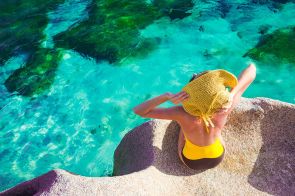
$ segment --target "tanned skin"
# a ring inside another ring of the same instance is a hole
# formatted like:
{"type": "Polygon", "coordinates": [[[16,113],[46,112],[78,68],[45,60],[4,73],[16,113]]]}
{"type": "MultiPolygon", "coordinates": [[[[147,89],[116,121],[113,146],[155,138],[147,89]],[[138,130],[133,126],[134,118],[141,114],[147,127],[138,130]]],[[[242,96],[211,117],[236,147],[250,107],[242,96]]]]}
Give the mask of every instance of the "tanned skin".
{"type": "Polygon", "coordinates": [[[187,93],[183,91],[179,92],[175,94],[168,92],[153,98],[142,103],[133,108],[133,110],[136,114],[145,118],[150,118],[172,120],[177,121],[181,128],[180,130],[178,142],[178,153],[181,161],[183,162],[181,152],[185,143],[184,134],[190,142],[198,146],[206,146],[212,144],[218,136],[225,148],[225,144],[221,136],[221,132],[223,128],[226,123],[228,115],[232,112],[233,108],[238,104],[242,95],[249,86],[254,80],[256,76],[256,68],[254,64],[251,64],[241,72],[238,78],[238,82],[237,86],[230,90],[230,94],[232,99],[230,104],[226,108],[222,108],[215,113],[213,115],[211,119],[215,126],[216,127],[209,127],[210,132],[208,134],[205,128],[204,122],[199,118],[191,115],[186,112],[181,105],[177,105],[189,97],[187,93]],[[157,108],[157,106],[167,101],[170,101],[176,105],[169,108],[157,108]]]}

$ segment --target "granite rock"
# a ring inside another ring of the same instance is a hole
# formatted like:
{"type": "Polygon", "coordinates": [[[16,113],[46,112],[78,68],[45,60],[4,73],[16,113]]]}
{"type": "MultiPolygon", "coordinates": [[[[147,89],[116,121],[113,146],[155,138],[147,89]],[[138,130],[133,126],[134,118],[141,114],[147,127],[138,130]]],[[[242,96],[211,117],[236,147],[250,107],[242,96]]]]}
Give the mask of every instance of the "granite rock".
{"type": "Polygon", "coordinates": [[[165,120],[155,120],[149,121],[135,128],[125,135],[114,154],[114,173],[112,177],[84,177],[59,169],[51,171],[41,176],[18,185],[10,189],[0,193],[0,195],[22,195],[26,194],[47,195],[156,195],[164,194],[175,195],[295,195],[295,105],[265,98],[247,99],[243,98],[238,106],[233,110],[223,131],[222,135],[226,144],[226,153],[223,162],[215,168],[199,172],[186,168],[180,161],[177,154],[177,142],[179,131],[179,126],[176,122],[165,120]]]}

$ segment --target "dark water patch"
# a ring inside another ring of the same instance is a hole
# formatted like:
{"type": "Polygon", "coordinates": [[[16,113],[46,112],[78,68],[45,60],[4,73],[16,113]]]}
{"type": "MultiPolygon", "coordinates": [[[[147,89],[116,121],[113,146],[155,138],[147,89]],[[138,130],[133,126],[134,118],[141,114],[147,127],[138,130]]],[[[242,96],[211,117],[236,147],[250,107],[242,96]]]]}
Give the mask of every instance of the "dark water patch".
{"type": "MultiPolygon", "coordinates": [[[[192,1],[181,1],[177,0],[171,1],[154,1],[151,5],[142,0],[123,1],[115,0],[110,1],[96,0],[88,5],[89,15],[88,20],[73,25],[65,32],[61,33],[54,37],[55,45],[68,49],[74,49],[84,56],[88,57],[92,57],[98,60],[106,60],[112,63],[117,63],[127,58],[139,57],[143,57],[156,48],[161,41],[159,38],[146,38],[140,35],[140,29],[142,29],[161,17],[167,15],[172,19],[183,18],[191,14],[186,12],[193,7],[192,1]]],[[[41,4],[36,0],[27,2],[23,2],[15,5],[16,1],[2,1],[0,8],[1,27],[0,36],[1,45],[0,64],[3,64],[10,58],[21,53],[26,53],[28,57],[26,65],[15,71],[11,74],[5,82],[6,87],[10,93],[17,92],[21,95],[26,96],[31,96],[38,95],[49,89],[54,79],[56,70],[60,59],[60,50],[48,49],[40,47],[41,42],[45,39],[44,30],[48,24],[47,12],[54,9],[65,0],[52,0],[41,4]]],[[[53,22],[60,22],[58,16],[53,22]]]]}
{"type": "Polygon", "coordinates": [[[6,156],[7,157],[10,153],[11,155],[11,151],[8,149],[4,149],[4,150],[0,152],[0,161],[4,160],[6,156]]]}
{"type": "Polygon", "coordinates": [[[21,95],[26,96],[30,96],[42,93],[50,87],[54,80],[55,76],[55,72],[58,66],[59,61],[61,58],[61,54],[60,50],[48,49],[44,48],[40,48],[36,53],[30,56],[25,66],[17,70],[5,81],[5,85],[8,91],[12,92],[17,91],[21,95]]]}
{"type": "Polygon", "coordinates": [[[90,129],[90,133],[93,135],[97,133],[97,130],[96,129],[92,129],[91,131],[90,129]]]}
{"type": "Polygon", "coordinates": [[[293,0],[252,0],[253,3],[261,4],[274,3],[278,3],[283,4],[291,2],[294,3],[295,1],[293,0]]]}
{"type": "Polygon", "coordinates": [[[157,7],[163,15],[166,15],[170,17],[170,19],[174,20],[175,19],[182,19],[192,14],[188,11],[190,11],[194,5],[193,1],[191,0],[173,0],[175,1],[167,0],[154,0],[153,3],[153,5],[157,7]]]}
{"type": "Polygon", "coordinates": [[[267,5],[268,8],[274,12],[276,12],[280,11],[283,7],[284,4],[289,3],[295,3],[295,0],[252,0],[252,3],[255,4],[263,5],[267,5]]]}
{"type": "Polygon", "coordinates": [[[51,141],[51,139],[49,135],[45,135],[47,136],[43,139],[43,143],[41,144],[45,145],[49,144],[51,141]]]}
{"type": "Polygon", "coordinates": [[[93,57],[97,60],[106,60],[112,63],[118,63],[126,58],[141,57],[146,55],[151,51],[155,49],[159,40],[155,38],[146,38],[140,35],[140,30],[151,24],[156,20],[163,16],[167,15],[172,19],[179,18],[183,18],[189,15],[187,11],[193,7],[193,3],[190,1],[155,1],[151,4],[146,3],[144,0],[114,0],[110,1],[102,0],[95,0],[88,6],[89,16],[88,20],[72,26],[68,31],[59,34],[54,37],[54,40],[57,46],[68,49],[73,49],[79,52],[81,55],[93,57]]]}
{"type": "Polygon", "coordinates": [[[197,6],[196,4],[197,10],[199,10],[199,14],[203,19],[212,18],[225,18],[232,7],[233,5],[229,3],[225,0],[219,0],[215,1],[206,1],[202,2],[202,7],[198,8],[198,4],[197,6]]]}
{"type": "Polygon", "coordinates": [[[4,172],[6,173],[2,173],[0,176],[0,184],[1,190],[4,190],[9,188],[14,185],[16,185],[16,184],[26,180],[26,179],[20,177],[16,179],[8,173],[4,172]]]}
{"type": "Polygon", "coordinates": [[[244,56],[248,56],[255,60],[263,62],[267,62],[268,61],[277,59],[278,61],[290,63],[295,64],[295,26],[290,26],[292,27],[282,28],[277,30],[270,34],[265,35],[261,36],[260,40],[255,47],[255,48],[249,50],[244,56]]]}
{"type": "Polygon", "coordinates": [[[89,12],[89,20],[82,22],[78,25],[71,27],[68,31],[61,33],[54,37],[54,40],[57,46],[69,49],[73,49],[85,56],[91,56],[98,60],[108,60],[111,64],[124,58],[147,50],[151,50],[155,45],[154,40],[142,38],[139,34],[139,30],[152,23],[156,19],[160,17],[160,15],[154,7],[145,3],[144,1],[120,1],[116,0],[112,1],[105,1],[97,0],[88,6],[89,12]]]}
{"type": "MultiPolygon", "coordinates": [[[[253,20],[253,16],[250,14],[248,13],[253,13],[253,11],[255,7],[255,5],[247,3],[240,3],[242,4],[237,4],[232,6],[232,8],[236,13],[235,12],[235,17],[232,17],[228,18],[228,20],[231,24],[231,30],[234,31],[238,31],[240,25],[244,23],[247,23],[253,20]]],[[[238,36],[241,38],[243,37],[243,33],[242,32],[238,32],[238,36]]]]}
{"type": "Polygon", "coordinates": [[[36,0],[25,1],[9,0],[4,0],[0,2],[0,18],[1,22],[0,29],[0,64],[4,65],[5,62],[12,57],[24,53],[28,54],[27,64],[13,72],[5,82],[6,89],[11,93],[15,91],[24,96],[31,96],[35,94],[38,94],[49,88],[53,80],[58,59],[56,54],[48,49],[40,48],[40,44],[46,38],[43,32],[48,23],[47,12],[56,8],[56,6],[64,2],[64,0],[51,0],[44,2],[36,0]]]}
{"type": "Polygon", "coordinates": [[[1,20],[0,29],[0,64],[4,65],[3,64],[11,57],[23,52],[30,53],[34,53],[38,48],[41,40],[45,38],[43,31],[46,27],[48,23],[47,11],[54,9],[60,3],[64,2],[64,0],[50,0],[42,2],[38,0],[23,1],[15,0],[0,0],[0,22],[1,20]]]}

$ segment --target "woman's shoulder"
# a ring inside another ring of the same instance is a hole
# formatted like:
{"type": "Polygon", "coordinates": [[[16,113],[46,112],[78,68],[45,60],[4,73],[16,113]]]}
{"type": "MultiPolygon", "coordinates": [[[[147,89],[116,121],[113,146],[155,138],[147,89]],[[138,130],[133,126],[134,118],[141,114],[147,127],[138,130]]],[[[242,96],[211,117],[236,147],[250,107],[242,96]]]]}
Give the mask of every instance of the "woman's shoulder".
{"type": "Polygon", "coordinates": [[[226,124],[229,113],[225,113],[223,114],[217,114],[212,117],[212,120],[216,128],[217,127],[218,129],[222,129],[224,126],[226,124]]]}

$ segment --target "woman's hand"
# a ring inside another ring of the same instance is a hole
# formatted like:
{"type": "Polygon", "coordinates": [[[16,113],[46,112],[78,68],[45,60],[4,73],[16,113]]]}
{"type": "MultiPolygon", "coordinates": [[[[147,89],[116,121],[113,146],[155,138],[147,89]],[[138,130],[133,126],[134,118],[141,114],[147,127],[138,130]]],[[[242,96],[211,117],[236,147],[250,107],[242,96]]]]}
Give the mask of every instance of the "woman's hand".
{"type": "Polygon", "coordinates": [[[165,94],[169,101],[170,100],[172,103],[177,104],[178,104],[183,101],[187,99],[188,97],[189,99],[189,95],[186,92],[182,91],[180,92],[175,94],[169,93],[169,92],[165,94]]]}

